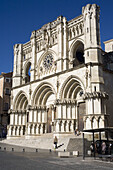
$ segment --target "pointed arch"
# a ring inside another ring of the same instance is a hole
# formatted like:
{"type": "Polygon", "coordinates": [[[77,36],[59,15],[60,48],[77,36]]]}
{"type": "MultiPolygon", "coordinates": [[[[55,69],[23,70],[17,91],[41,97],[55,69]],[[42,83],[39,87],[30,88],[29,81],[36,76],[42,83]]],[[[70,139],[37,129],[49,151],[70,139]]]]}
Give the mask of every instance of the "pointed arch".
{"type": "Polygon", "coordinates": [[[73,61],[73,67],[74,67],[85,62],[84,53],[84,41],[82,39],[78,38],[75,40],[74,40],[70,47],[70,52],[69,57],[70,61],[73,61]]]}
{"type": "Polygon", "coordinates": [[[83,90],[84,92],[85,88],[85,87],[83,83],[78,77],[74,76],[71,76],[67,78],[64,82],[61,88],[59,98],[62,99],[75,99],[77,95],[77,93],[81,90],[83,90]]]}
{"type": "Polygon", "coordinates": [[[32,105],[37,106],[43,105],[41,106],[46,105],[47,99],[52,95],[54,95],[55,100],[56,98],[56,94],[55,90],[51,84],[47,82],[43,82],[45,83],[41,83],[35,90],[33,94],[32,101],[32,105]]]}
{"type": "Polygon", "coordinates": [[[20,91],[16,96],[14,100],[14,102],[13,106],[14,110],[22,110],[27,108],[28,102],[28,97],[24,91],[20,91]]]}
{"type": "Polygon", "coordinates": [[[25,83],[30,82],[30,75],[31,65],[31,61],[26,61],[26,63],[24,65],[24,71],[25,83]]]}

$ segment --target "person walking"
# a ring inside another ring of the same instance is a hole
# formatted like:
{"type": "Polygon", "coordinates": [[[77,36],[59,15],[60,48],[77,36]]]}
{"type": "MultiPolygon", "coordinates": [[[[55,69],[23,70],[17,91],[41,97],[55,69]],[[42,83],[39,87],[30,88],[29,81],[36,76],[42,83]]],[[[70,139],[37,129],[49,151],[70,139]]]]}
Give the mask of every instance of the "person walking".
{"type": "Polygon", "coordinates": [[[57,149],[57,145],[58,141],[57,137],[55,135],[54,141],[55,149],[57,149]]]}
{"type": "Polygon", "coordinates": [[[102,154],[105,154],[106,150],[106,143],[104,142],[102,142],[102,154]]]}

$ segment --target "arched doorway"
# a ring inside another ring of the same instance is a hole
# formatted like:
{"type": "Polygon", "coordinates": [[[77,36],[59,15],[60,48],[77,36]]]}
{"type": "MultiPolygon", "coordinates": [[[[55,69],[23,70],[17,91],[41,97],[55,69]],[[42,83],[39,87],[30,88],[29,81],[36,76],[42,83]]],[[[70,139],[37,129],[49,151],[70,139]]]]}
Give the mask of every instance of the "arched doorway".
{"type": "Polygon", "coordinates": [[[62,107],[65,109],[62,109],[62,115],[64,116],[63,120],[67,119],[67,125],[68,127],[69,125],[69,129],[67,128],[70,132],[72,132],[76,129],[80,130],[81,131],[83,130],[84,126],[83,118],[86,112],[85,110],[85,106],[86,104],[83,98],[83,94],[84,92],[83,90],[84,88],[82,84],[79,79],[78,79],[73,76],[72,76],[66,80],[64,84],[61,90],[62,90],[61,96],[61,100],[65,101],[65,104],[64,102],[62,107]],[[71,119],[71,124],[72,125],[68,124],[68,121],[69,123],[71,119]]]}
{"type": "Polygon", "coordinates": [[[38,86],[34,94],[34,100],[33,98],[34,102],[33,100],[35,107],[39,108],[38,109],[37,114],[40,116],[37,116],[40,117],[40,121],[39,122],[39,118],[38,119],[38,123],[41,123],[43,126],[44,124],[43,129],[46,129],[42,132],[45,133],[51,133],[53,131],[54,125],[54,115],[55,117],[54,112],[54,104],[56,97],[55,92],[51,85],[48,83],[42,83],[44,84],[40,84],[40,86],[38,86]]]}

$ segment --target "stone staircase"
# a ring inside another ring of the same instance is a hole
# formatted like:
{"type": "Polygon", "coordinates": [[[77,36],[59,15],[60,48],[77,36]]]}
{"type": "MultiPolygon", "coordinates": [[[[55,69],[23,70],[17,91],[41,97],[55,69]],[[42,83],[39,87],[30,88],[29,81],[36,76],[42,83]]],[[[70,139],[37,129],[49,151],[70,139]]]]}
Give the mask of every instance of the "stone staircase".
{"type": "MultiPolygon", "coordinates": [[[[11,147],[15,146],[16,148],[16,146],[32,148],[42,149],[49,150],[54,150],[54,146],[53,142],[54,138],[52,133],[47,133],[49,134],[44,134],[39,136],[35,136],[29,137],[28,135],[27,139],[25,136],[21,137],[16,137],[15,139],[15,137],[8,139],[2,140],[0,143],[0,147],[1,145],[1,144],[5,146],[7,145],[11,145],[11,147]]],[[[64,135],[59,134],[58,136],[57,134],[58,142],[58,149],[56,150],[60,151],[69,150],[67,151],[72,151],[76,150],[82,153],[82,145],[83,147],[82,139],[82,135],[78,136],[76,136],[73,134],[66,134],[68,135],[64,134],[64,135]]]]}

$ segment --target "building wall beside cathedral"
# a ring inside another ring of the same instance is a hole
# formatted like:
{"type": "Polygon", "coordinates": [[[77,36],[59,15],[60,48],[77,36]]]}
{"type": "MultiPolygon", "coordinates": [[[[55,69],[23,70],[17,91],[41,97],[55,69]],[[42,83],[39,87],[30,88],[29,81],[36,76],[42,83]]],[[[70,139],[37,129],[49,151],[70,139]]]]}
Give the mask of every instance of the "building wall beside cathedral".
{"type": "Polygon", "coordinates": [[[14,58],[13,81],[13,86],[11,96],[10,123],[8,127],[8,136],[20,136],[24,135],[28,136],[33,135],[37,135],[45,133],[72,133],[76,130],[79,130],[104,127],[108,126],[108,111],[106,106],[109,92],[105,87],[106,83],[105,77],[106,79],[107,73],[104,77],[103,62],[103,53],[101,49],[100,42],[99,11],[99,7],[95,4],[89,4],[82,8],[82,15],[69,21],[67,21],[65,17],[60,16],[54,21],[45,25],[41,29],[32,32],[30,41],[25,44],[16,44],[14,47],[14,58]]]}

